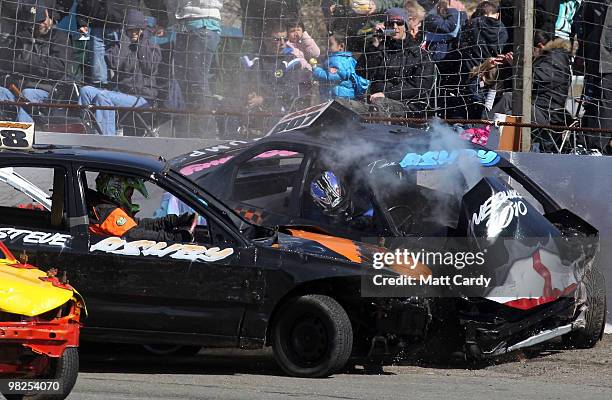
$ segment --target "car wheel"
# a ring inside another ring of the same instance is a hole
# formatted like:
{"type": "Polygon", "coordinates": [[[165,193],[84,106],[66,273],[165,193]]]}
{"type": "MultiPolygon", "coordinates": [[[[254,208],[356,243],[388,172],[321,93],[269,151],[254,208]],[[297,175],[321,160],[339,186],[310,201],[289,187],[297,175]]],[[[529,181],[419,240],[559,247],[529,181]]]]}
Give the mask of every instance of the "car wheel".
{"type": "Polygon", "coordinates": [[[148,345],[143,345],[143,348],[148,352],[152,354],[160,356],[175,355],[188,356],[197,354],[201,350],[201,346],[186,346],[178,345],[156,344],[152,344],[148,345]]]}
{"type": "Polygon", "coordinates": [[[337,301],[330,297],[322,295],[306,295],[293,299],[283,307],[275,320],[272,333],[274,354],[275,359],[284,372],[291,376],[315,378],[328,376],[344,368],[347,363],[353,347],[353,332],[351,323],[345,310],[337,301]]]}
{"type": "Polygon", "coordinates": [[[64,352],[60,358],[51,360],[49,374],[41,379],[47,378],[59,380],[61,388],[61,394],[48,394],[40,393],[28,395],[17,394],[3,394],[7,400],[63,400],[69,395],[75,384],[77,379],[79,367],[79,359],[78,348],[70,347],[64,350],[64,352]]]}
{"type": "Polygon", "coordinates": [[[564,336],[564,343],[570,347],[586,349],[594,347],[598,341],[602,338],[606,320],[607,308],[605,281],[603,274],[598,268],[592,268],[583,276],[583,283],[586,289],[586,308],[585,318],[586,320],[585,327],[574,331],[564,336]]]}

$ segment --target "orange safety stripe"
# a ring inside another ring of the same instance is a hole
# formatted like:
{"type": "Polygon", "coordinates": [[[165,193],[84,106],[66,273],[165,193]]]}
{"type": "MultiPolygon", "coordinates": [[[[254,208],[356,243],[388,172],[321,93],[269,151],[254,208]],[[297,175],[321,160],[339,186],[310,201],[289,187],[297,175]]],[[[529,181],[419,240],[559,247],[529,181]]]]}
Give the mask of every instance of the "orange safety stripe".
{"type": "Polygon", "coordinates": [[[138,225],[125,211],[120,208],[115,208],[101,224],[90,224],[89,229],[91,233],[114,236],[121,237],[128,231],[138,225]]]}
{"type": "Polygon", "coordinates": [[[292,236],[298,237],[314,241],[339,254],[356,263],[361,263],[362,261],[361,253],[356,243],[348,239],[325,235],[300,230],[290,229],[289,230],[292,236]]]}

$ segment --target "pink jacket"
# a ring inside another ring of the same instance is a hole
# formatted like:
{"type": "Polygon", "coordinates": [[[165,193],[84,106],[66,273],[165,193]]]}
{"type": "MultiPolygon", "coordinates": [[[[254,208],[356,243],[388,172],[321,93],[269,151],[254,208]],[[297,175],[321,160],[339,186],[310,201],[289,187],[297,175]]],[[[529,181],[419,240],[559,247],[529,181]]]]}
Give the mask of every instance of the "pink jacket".
{"type": "Polygon", "coordinates": [[[304,55],[305,58],[308,62],[312,58],[318,58],[320,55],[320,50],[318,46],[309,34],[305,31],[300,42],[296,44],[292,43],[293,47],[295,47],[301,51],[304,55]]]}

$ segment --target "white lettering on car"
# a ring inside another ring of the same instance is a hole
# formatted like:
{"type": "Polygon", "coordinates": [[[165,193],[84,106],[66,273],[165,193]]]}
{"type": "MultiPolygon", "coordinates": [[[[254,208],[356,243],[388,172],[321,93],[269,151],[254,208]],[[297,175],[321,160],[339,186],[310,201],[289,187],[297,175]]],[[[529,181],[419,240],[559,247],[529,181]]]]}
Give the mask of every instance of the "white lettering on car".
{"type": "Polygon", "coordinates": [[[490,237],[494,237],[502,230],[509,226],[513,219],[527,214],[527,206],[523,201],[523,197],[515,190],[509,190],[496,193],[489,197],[480,207],[478,213],[474,213],[470,221],[470,230],[473,232],[475,226],[479,226],[483,221],[487,220],[486,225],[490,237]]]}
{"type": "Polygon", "coordinates": [[[14,241],[21,239],[25,244],[43,244],[53,246],[60,246],[62,247],[67,245],[67,240],[72,239],[72,235],[57,233],[52,233],[4,227],[5,228],[0,228],[0,240],[7,239],[14,241]]]}
{"type": "Polygon", "coordinates": [[[200,245],[186,244],[173,244],[169,246],[164,242],[156,242],[144,240],[129,242],[118,237],[109,237],[89,247],[91,252],[98,251],[120,255],[135,256],[150,256],[163,257],[168,256],[171,258],[179,260],[198,261],[212,262],[226,258],[234,253],[234,248],[229,248],[221,249],[217,247],[208,248],[200,245]]]}

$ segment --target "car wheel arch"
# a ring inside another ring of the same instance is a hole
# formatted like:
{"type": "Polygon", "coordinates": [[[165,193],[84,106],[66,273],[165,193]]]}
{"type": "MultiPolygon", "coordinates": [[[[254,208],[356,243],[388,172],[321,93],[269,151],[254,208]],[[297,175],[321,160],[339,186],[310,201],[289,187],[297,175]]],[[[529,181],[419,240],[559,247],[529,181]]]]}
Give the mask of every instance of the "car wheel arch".
{"type": "MultiPolygon", "coordinates": [[[[337,301],[347,312],[351,318],[350,308],[351,303],[348,298],[351,292],[340,295],[340,293],[347,292],[347,284],[351,284],[351,279],[343,278],[327,278],[304,282],[296,286],[279,298],[274,305],[266,327],[265,342],[265,346],[271,346],[271,332],[277,318],[284,306],[292,300],[301,296],[318,294],[330,297],[337,301]]],[[[358,277],[354,277],[358,279],[355,284],[359,285],[358,277]]]]}

